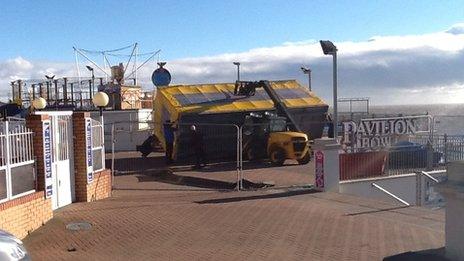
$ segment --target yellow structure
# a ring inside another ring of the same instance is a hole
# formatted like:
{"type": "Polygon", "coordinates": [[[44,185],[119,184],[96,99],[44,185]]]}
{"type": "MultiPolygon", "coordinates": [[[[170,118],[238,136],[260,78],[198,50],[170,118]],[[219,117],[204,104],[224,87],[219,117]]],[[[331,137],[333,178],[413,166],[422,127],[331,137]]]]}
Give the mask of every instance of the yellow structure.
{"type": "MultiPolygon", "coordinates": [[[[155,122],[155,134],[164,146],[164,137],[162,124],[168,120],[181,123],[185,122],[190,123],[231,123],[241,125],[244,119],[244,115],[250,112],[265,111],[275,110],[273,102],[263,89],[257,89],[255,95],[247,97],[234,95],[235,83],[221,83],[219,84],[177,85],[158,88],[156,94],[153,105],[153,119],[155,122]],[[221,117],[217,117],[220,113],[221,117]]],[[[317,121],[319,124],[325,120],[325,115],[327,111],[328,105],[313,93],[306,88],[302,86],[295,80],[270,81],[273,88],[286,105],[290,112],[298,114],[296,120],[300,123],[303,121],[317,121]]],[[[312,138],[319,135],[311,135],[312,138]]],[[[306,131],[304,127],[302,129],[306,131]]]]}

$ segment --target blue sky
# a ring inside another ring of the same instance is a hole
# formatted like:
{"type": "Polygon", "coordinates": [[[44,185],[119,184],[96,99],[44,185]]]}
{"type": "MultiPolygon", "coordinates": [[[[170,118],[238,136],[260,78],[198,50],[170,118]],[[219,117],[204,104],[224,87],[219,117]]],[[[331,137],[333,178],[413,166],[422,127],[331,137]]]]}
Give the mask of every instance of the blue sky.
{"type": "Polygon", "coordinates": [[[20,56],[26,59],[38,60],[73,61],[72,45],[90,49],[109,49],[139,42],[142,50],[163,49],[162,58],[168,60],[189,57],[205,56],[231,52],[241,52],[254,48],[280,45],[285,42],[293,42],[314,39],[331,39],[337,41],[362,41],[376,35],[389,35],[422,34],[441,30],[463,20],[464,1],[308,1],[275,1],[271,0],[241,1],[113,1],[106,0],[91,1],[2,1],[0,12],[0,60],[20,56]]]}
{"type": "MultiPolygon", "coordinates": [[[[312,70],[313,90],[330,104],[331,98],[331,58],[323,55],[317,40],[330,38],[339,48],[339,97],[369,96],[373,104],[442,103],[464,103],[464,1],[395,1],[276,1],[272,0],[238,1],[136,1],[97,0],[91,1],[24,1],[2,1],[0,11],[0,99],[7,98],[10,82],[19,79],[43,79],[45,74],[66,77],[77,76],[72,46],[86,49],[107,50],[129,45],[138,42],[141,53],[162,49],[161,59],[168,62],[166,66],[171,72],[174,84],[234,82],[236,73],[233,61],[241,61],[242,80],[270,80],[295,79],[303,84],[307,83],[306,75],[301,73],[300,66],[309,66],[312,70]]],[[[152,61],[138,72],[139,82],[146,91],[153,89],[150,79],[151,73],[157,66],[152,61]]],[[[85,61],[81,56],[81,73],[88,77],[85,61]]],[[[109,59],[113,66],[126,60],[109,59]]],[[[102,61],[102,56],[93,56],[96,61],[102,61]]]]}

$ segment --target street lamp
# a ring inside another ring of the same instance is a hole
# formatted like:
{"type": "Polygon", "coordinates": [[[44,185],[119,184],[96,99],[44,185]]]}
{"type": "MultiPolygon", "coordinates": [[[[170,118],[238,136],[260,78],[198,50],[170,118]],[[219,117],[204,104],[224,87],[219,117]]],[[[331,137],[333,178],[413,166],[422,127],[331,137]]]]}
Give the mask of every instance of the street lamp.
{"type": "Polygon", "coordinates": [[[37,110],[41,110],[45,108],[47,104],[47,102],[44,98],[40,97],[37,98],[32,101],[32,107],[37,110]]]}
{"type": "Polygon", "coordinates": [[[311,84],[311,69],[305,67],[301,67],[301,69],[303,73],[308,75],[308,85],[309,91],[312,91],[311,84]]]}
{"type": "Polygon", "coordinates": [[[93,96],[92,100],[95,106],[99,107],[100,117],[103,117],[102,110],[103,112],[103,108],[107,106],[109,102],[109,98],[107,94],[104,92],[100,92],[102,91],[98,92],[93,96]]]}
{"type": "Polygon", "coordinates": [[[93,88],[95,84],[94,85],[95,80],[94,73],[94,69],[90,66],[87,65],[86,68],[91,72],[92,78],[91,85],[89,86],[90,98],[91,100],[93,96],[93,88]]]}
{"type": "Polygon", "coordinates": [[[233,62],[233,64],[237,66],[237,81],[240,81],[240,62],[233,62]]]}
{"type": "Polygon", "coordinates": [[[333,135],[336,141],[337,139],[338,141],[338,120],[337,99],[337,48],[331,41],[325,40],[321,40],[320,42],[324,55],[332,55],[333,57],[333,111],[334,109],[333,118],[333,135]]]}

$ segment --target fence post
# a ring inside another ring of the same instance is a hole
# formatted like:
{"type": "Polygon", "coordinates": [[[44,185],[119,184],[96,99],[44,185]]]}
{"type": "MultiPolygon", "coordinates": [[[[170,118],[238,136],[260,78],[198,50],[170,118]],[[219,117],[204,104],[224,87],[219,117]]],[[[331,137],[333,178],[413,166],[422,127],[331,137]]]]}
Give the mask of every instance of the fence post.
{"type": "Polygon", "coordinates": [[[447,135],[445,132],[444,137],[444,160],[446,165],[448,162],[448,151],[446,150],[448,150],[447,146],[448,148],[447,143],[447,135]]]}
{"type": "Polygon", "coordinates": [[[8,120],[4,121],[3,122],[4,131],[5,137],[5,151],[6,159],[5,157],[6,171],[6,182],[7,194],[7,198],[11,198],[12,194],[12,193],[11,172],[10,166],[11,158],[10,138],[9,135],[10,135],[9,130],[9,124],[8,120]]]}
{"type": "Polygon", "coordinates": [[[433,148],[431,143],[429,142],[427,142],[426,149],[426,171],[430,171],[433,170],[433,160],[434,162],[433,155],[433,148]]]}
{"type": "Polygon", "coordinates": [[[416,172],[416,205],[418,206],[422,206],[422,176],[421,172],[416,172]]]}
{"type": "Polygon", "coordinates": [[[114,152],[115,146],[115,126],[113,122],[111,125],[111,176],[112,180],[111,187],[112,192],[114,188],[114,176],[115,170],[114,166],[115,160],[115,150],[114,152]]]}

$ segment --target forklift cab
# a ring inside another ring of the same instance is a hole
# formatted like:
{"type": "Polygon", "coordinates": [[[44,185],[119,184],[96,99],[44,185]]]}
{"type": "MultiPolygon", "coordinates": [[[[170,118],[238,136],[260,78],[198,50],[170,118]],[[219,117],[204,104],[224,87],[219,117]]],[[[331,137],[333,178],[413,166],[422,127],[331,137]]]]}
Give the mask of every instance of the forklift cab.
{"type": "Polygon", "coordinates": [[[269,158],[274,165],[282,165],[286,159],[292,159],[296,160],[301,164],[305,164],[309,162],[310,158],[310,150],[307,135],[302,133],[294,132],[289,131],[288,125],[285,117],[281,117],[271,112],[265,112],[263,113],[251,113],[246,116],[243,128],[244,148],[244,153],[249,160],[253,160],[269,158]]]}

